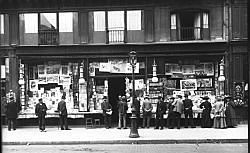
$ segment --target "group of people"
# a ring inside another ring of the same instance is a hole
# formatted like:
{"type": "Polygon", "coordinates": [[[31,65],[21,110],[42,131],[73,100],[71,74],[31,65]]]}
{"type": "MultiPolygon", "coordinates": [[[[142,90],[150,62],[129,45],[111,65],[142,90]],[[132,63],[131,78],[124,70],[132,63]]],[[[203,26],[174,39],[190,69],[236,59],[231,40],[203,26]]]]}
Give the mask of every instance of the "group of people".
{"type": "MultiPolygon", "coordinates": [[[[155,129],[164,129],[164,115],[167,114],[167,125],[169,129],[175,128],[180,129],[181,123],[181,117],[184,113],[184,127],[187,128],[190,126],[192,128],[196,128],[196,125],[194,124],[193,107],[193,101],[190,99],[188,94],[184,94],[184,100],[180,94],[175,97],[170,97],[168,102],[164,102],[163,97],[159,96],[158,101],[156,106],[155,119],[155,129]]],[[[231,128],[237,126],[236,117],[234,109],[235,106],[233,100],[232,102],[232,97],[228,96],[223,99],[221,96],[217,96],[216,99],[215,104],[212,106],[208,96],[202,97],[203,101],[198,107],[202,110],[201,117],[201,128],[212,128],[210,127],[218,128],[231,128]],[[211,114],[214,116],[212,121],[211,114]]],[[[140,114],[140,109],[141,107],[143,117],[142,124],[141,128],[149,128],[152,116],[153,105],[150,101],[147,95],[143,99],[142,106],[140,106],[140,98],[137,96],[131,106],[136,115],[137,122],[136,123],[139,128],[140,114]]],[[[125,130],[127,127],[127,112],[128,108],[127,99],[125,96],[118,96],[117,106],[119,119],[118,124],[118,129],[124,128],[125,130]]],[[[112,105],[108,102],[107,98],[104,98],[102,105],[103,114],[104,118],[104,123],[106,128],[111,128],[112,105]]]]}
{"type": "MultiPolygon", "coordinates": [[[[167,114],[167,124],[169,129],[173,129],[175,126],[180,130],[181,116],[183,113],[185,117],[184,127],[188,129],[188,125],[190,125],[192,129],[196,127],[194,123],[193,116],[193,103],[191,99],[189,99],[186,93],[183,100],[181,95],[177,95],[176,97],[170,97],[168,102],[164,102],[163,97],[159,96],[158,101],[156,106],[155,119],[155,129],[163,129],[165,124],[164,123],[164,115],[167,114]]],[[[220,96],[217,96],[214,105],[211,104],[208,96],[206,96],[201,98],[204,100],[199,106],[202,110],[201,117],[201,128],[209,128],[213,126],[215,128],[232,128],[237,126],[236,116],[234,109],[235,105],[232,99],[229,95],[224,98],[220,96]],[[212,123],[211,114],[215,115],[212,123]]],[[[141,98],[137,97],[134,100],[131,107],[132,112],[134,112],[136,116],[136,126],[138,129],[140,122],[141,109],[142,111],[143,120],[141,128],[149,128],[152,115],[153,106],[148,96],[147,95],[143,98],[142,107],[140,102],[141,98]]],[[[10,91],[9,99],[6,106],[6,113],[8,124],[8,129],[10,132],[11,128],[16,131],[16,122],[18,111],[18,107],[14,96],[10,91]]],[[[127,129],[127,117],[128,105],[126,96],[118,95],[117,107],[119,120],[118,123],[118,129],[127,129]]],[[[68,127],[67,114],[68,116],[66,105],[65,99],[66,99],[64,94],[58,104],[57,111],[59,114],[59,119],[61,130],[72,130],[68,127]]],[[[42,98],[40,98],[38,103],[35,108],[35,113],[38,118],[39,130],[42,132],[46,132],[45,127],[45,119],[47,107],[42,98]]],[[[111,118],[113,114],[113,109],[106,96],[105,96],[101,105],[102,111],[103,109],[104,124],[107,129],[111,127],[111,118]]]]}

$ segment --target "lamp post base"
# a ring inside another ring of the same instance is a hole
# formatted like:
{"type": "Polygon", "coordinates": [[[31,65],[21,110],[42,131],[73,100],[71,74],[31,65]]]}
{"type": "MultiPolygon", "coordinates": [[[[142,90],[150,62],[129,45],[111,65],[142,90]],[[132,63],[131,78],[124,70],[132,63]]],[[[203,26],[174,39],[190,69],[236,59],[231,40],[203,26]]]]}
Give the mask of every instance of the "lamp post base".
{"type": "Polygon", "coordinates": [[[137,125],[136,120],[136,116],[133,114],[131,118],[131,124],[130,133],[129,137],[132,138],[136,138],[140,137],[138,133],[137,125]]]}

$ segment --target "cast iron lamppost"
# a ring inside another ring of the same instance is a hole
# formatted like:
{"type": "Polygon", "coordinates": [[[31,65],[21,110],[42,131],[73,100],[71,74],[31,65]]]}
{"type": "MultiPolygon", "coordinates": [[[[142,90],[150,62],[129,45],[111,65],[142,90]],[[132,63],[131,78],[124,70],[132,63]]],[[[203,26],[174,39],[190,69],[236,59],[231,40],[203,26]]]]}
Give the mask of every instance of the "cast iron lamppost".
{"type": "Polygon", "coordinates": [[[137,126],[136,119],[135,108],[134,104],[135,98],[135,81],[134,74],[135,68],[137,61],[136,53],[135,51],[131,51],[129,54],[129,61],[132,67],[132,107],[133,105],[131,112],[132,110],[131,123],[130,133],[129,137],[131,138],[135,138],[139,137],[137,126]]]}

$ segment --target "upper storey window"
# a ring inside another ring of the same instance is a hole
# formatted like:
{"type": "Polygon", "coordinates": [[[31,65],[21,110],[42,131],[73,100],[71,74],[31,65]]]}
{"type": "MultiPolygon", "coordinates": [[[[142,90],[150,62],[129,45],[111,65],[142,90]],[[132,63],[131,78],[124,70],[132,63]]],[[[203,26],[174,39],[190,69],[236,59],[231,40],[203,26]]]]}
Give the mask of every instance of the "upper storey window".
{"type": "Polygon", "coordinates": [[[134,42],[143,42],[144,38],[143,37],[143,11],[141,10],[129,10],[125,11],[99,11],[89,12],[89,27],[90,43],[115,43],[134,42]]]}
{"type": "Polygon", "coordinates": [[[20,14],[19,16],[19,20],[20,44],[23,45],[51,45],[66,44],[70,44],[79,43],[78,21],[78,13],[74,12],[64,12],[60,13],[30,13],[20,14]]]}
{"type": "Polygon", "coordinates": [[[0,14],[0,45],[8,45],[9,43],[9,29],[8,31],[9,27],[9,18],[7,14],[0,14]]]}
{"type": "Polygon", "coordinates": [[[171,39],[174,40],[179,40],[183,41],[192,40],[204,40],[209,39],[209,16],[207,12],[201,11],[180,11],[171,14],[171,39]]]}

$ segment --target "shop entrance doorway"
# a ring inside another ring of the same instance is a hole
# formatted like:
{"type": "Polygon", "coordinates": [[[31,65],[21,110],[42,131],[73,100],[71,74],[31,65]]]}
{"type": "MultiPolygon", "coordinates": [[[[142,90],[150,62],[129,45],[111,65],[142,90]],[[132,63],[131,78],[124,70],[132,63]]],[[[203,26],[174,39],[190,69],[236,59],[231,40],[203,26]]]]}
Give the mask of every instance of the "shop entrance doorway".
{"type": "Polygon", "coordinates": [[[121,95],[125,95],[125,79],[122,77],[118,77],[114,78],[109,78],[108,81],[108,93],[109,101],[112,106],[113,110],[112,119],[112,123],[116,125],[118,122],[118,113],[117,106],[118,96],[121,95]]]}

